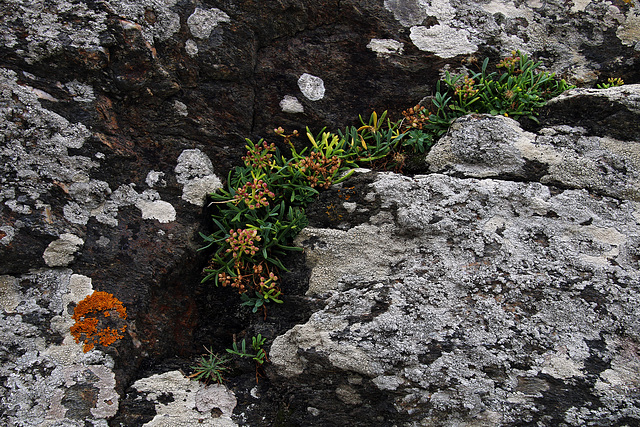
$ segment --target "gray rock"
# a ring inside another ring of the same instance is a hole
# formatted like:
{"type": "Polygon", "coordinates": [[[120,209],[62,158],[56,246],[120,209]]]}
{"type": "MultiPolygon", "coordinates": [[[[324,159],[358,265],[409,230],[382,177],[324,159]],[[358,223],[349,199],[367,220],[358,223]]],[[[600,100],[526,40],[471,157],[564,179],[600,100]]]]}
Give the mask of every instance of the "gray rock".
{"type": "Polygon", "coordinates": [[[142,394],[140,398],[153,402],[157,413],[145,426],[154,427],[164,427],[201,425],[209,427],[230,427],[238,425],[229,418],[237,403],[234,394],[222,385],[216,384],[206,386],[198,382],[192,381],[187,378],[180,371],[170,371],[165,373],[140,379],[133,384],[133,388],[142,394]]]}
{"type": "Polygon", "coordinates": [[[579,88],[568,91],[549,102],[542,112],[542,121],[544,125],[549,126],[571,123],[575,126],[583,127],[588,133],[599,136],[610,136],[623,141],[638,141],[640,137],[640,123],[638,119],[640,115],[640,84],[626,84],[622,86],[605,89],[595,89],[579,88]]]}
{"type": "MultiPolygon", "coordinates": [[[[545,117],[536,132],[524,131],[516,121],[500,116],[471,115],[458,119],[426,157],[431,174],[411,178],[389,173],[363,173],[332,189],[308,210],[312,225],[301,232],[296,242],[304,248],[311,273],[308,296],[323,302],[324,307],[274,341],[270,352],[272,380],[285,382],[300,408],[314,407],[313,419],[334,425],[356,417],[362,425],[383,421],[389,425],[587,425],[595,423],[631,425],[640,421],[640,406],[632,393],[640,380],[636,352],[640,338],[638,245],[640,241],[639,142],[618,138],[620,126],[601,127],[597,136],[592,127],[577,125],[567,103],[579,96],[582,103],[603,105],[602,116],[622,111],[638,120],[637,96],[639,85],[603,90],[575,90],[553,101],[549,109],[557,114],[545,117]],[[318,405],[318,394],[326,405],[318,405]]],[[[309,415],[301,410],[295,415],[310,422],[309,415]]]]}
{"type": "Polygon", "coordinates": [[[622,199],[640,201],[640,146],[636,141],[627,139],[636,136],[640,140],[640,133],[635,134],[633,126],[625,126],[625,122],[640,123],[640,85],[631,85],[603,90],[573,90],[551,101],[549,109],[555,113],[543,120],[542,127],[537,134],[523,131],[519,124],[512,119],[500,116],[467,116],[457,120],[446,135],[435,145],[426,158],[430,171],[463,177],[484,178],[488,177],[540,182],[565,188],[587,189],[595,193],[622,199]],[[569,104],[578,98],[580,103],[603,105],[598,110],[598,115],[621,118],[623,111],[628,116],[623,123],[618,122],[602,128],[598,135],[593,135],[589,126],[582,127],[584,119],[581,115],[576,124],[575,115],[568,116],[561,112],[570,110],[569,104]],[[618,139],[625,132],[626,138],[618,139]]]}
{"type": "Polygon", "coordinates": [[[111,356],[97,351],[83,353],[81,344],[76,344],[68,331],[73,322],[69,308],[92,292],[91,278],[73,273],[69,270],[60,269],[53,271],[41,270],[18,277],[0,276],[0,287],[2,306],[0,333],[1,340],[0,357],[3,362],[0,368],[0,376],[4,377],[1,399],[3,407],[2,422],[6,425],[39,426],[69,425],[82,426],[87,422],[102,425],[116,414],[120,397],[116,391],[116,382],[113,370],[114,362],[111,356]]]}
{"type": "MultiPolygon", "coordinates": [[[[471,424],[514,425],[518,423],[583,425],[600,420],[613,425],[626,419],[640,419],[640,411],[632,391],[639,380],[637,358],[625,348],[635,348],[639,338],[640,316],[637,311],[640,270],[636,251],[640,238],[640,205],[633,201],[594,196],[585,190],[552,191],[546,185],[489,179],[463,179],[437,174],[412,178],[386,173],[377,175],[369,187],[369,199],[375,197],[380,210],[366,222],[346,230],[307,228],[298,236],[312,267],[310,296],[324,299],[324,308],[274,341],[270,354],[273,379],[291,384],[330,381],[334,390],[333,401],[376,412],[375,402],[356,397],[366,388],[375,387],[392,399],[397,414],[386,419],[437,425],[471,424]],[[360,384],[348,384],[347,376],[359,376],[360,384]]],[[[324,421],[333,420],[331,413],[323,412],[324,421]]],[[[304,389],[289,388],[304,395],[304,389]]]]}
{"type": "MultiPolygon", "coordinates": [[[[2,325],[0,422],[9,425],[131,425],[154,419],[164,409],[157,397],[130,400],[124,386],[158,373],[139,372],[141,366],[176,355],[188,358],[202,350],[202,338],[221,345],[238,326],[237,312],[220,321],[211,312],[229,313],[230,305],[199,283],[205,259],[196,253],[205,197],[243,156],[245,136],[256,141],[280,125],[290,128],[341,128],[375,108],[399,112],[429,94],[443,69],[473,68],[485,55],[494,58],[519,48],[542,60],[544,68],[587,85],[614,76],[637,82],[638,6],[608,1],[546,1],[394,0],[216,1],[214,7],[191,1],[161,0],[85,2],[9,0],[2,3],[0,91],[0,293],[2,325]],[[67,334],[73,305],[94,288],[115,294],[129,310],[127,335],[109,355],[99,351],[83,354],[67,334]]],[[[274,371],[287,379],[284,384],[318,391],[315,398],[301,404],[299,422],[313,424],[333,416],[338,426],[357,418],[379,426],[392,419],[403,421],[427,392],[435,407],[494,408],[477,414],[478,423],[497,423],[517,409],[501,410],[497,402],[535,408],[553,419],[554,413],[541,409],[546,396],[554,396],[582,372],[598,391],[604,414],[625,393],[637,370],[629,363],[636,341],[617,332],[592,339],[600,325],[585,325],[590,359],[578,352],[533,365],[546,373],[518,375],[516,380],[490,382],[526,351],[553,352],[558,338],[548,337],[533,314],[526,329],[547,339],[541,346],[513,350],[480,373],[453,356],[462,351],[444,328],[454,324],[445,304],[435,329],[438,343],[406,333],[408,366],[426,369],[399,374],[388,367],[392,356],[377,357],[366,340],[338,343],[334,327],[350,328],[351,321],[320,312],[274,343],[274,371]],[[436,373],[428,355],[415,362],[412,339],[441,351],[443,367],[451,357],[452,375],[436,373]],[[487,402],[514,384],[521,396],[487,402]],[[303,383],[307,372],[326,373],[319,382],[303,383]],[[600,364],[606,368],[598,376],[584,373],[600,364]],[[529,403],[537,393],[543,402],[529,403]]],[[[484,120],[466,136],[494,135],[502,151],[482,142],[459,151],[460,160],[438,163],[458,178],[436,175],[444,187],[464,177],[537,180],[544,195],[532,200],[522,218],[540,219],[535,215],[573,215],[585,236],[575,239],[569,230],[553,244],[578,249],[607,272],[637,259],[625,224],[582,230],[609,220],[578,208],[582,198],[548,206],[558,188],[574,189],[588,201],[629,206],[637,200],[635,148],[638,132],[636,98],[624,91],[576,92],[551,104],[534,139],[513,123],[484,120]],[[562,154],[562,163],[547,162],[538,148],[562,154]],[[501,154],[509,159],[499,168],[491,160],[501,154]],[[508,141],[501,131],[520,139],[508,141]]],[[[306,230],[308,241],[326,242],[309,250],[309,263],[315,267],[308,302],[322,294],[353,306],[354,313],[371,323],[393,289],[399,301],[416,299],[388,277],[399,277],[410,252],[425,252],[419,212],[376,204],[383,196],[367,182],[369,199],[339,202],[339,229],[328,231],[319,226],[306,230]],[[384,246],[370,244],[371,233],[390,237],[384,246]],[[353,239],[357,253],[344,253],[344,238],[353,239]]],[[[602,322],[634,323],[628,303],[616,303],[621,280],[611,275],[611,287],[585,288],[567,310],[581,302],[604,316],[602,322]]],[[[598,410],[578,403],[561,415],[575,425],[598,410]]],[[[454,224],[461,199],[453,212],[433,214],[429,228],[454,224]]],[[[276,412],[288,406],[282,395],[265,394],[263,408],[276,412]]],[[[533,191],[518,189],[496,186],[494,191],[528,199],[533,191]]],[[[472,250],[481,253],[492,245],[462,233],[472,250]]],[[[441,296],[476,295],[440,282],[441,296]]],[[[418,308],[399,323],[420,328],[418,308]]],[[[453,262],[461,262],[456,237],[452,237],[453,262]]],[[[265,421],[245,408],[235,409],[252,420],[265,421]]],[[[529,297],[519,280],[513,297],[529,297]]],[[[198,409],[179,407],[175,411],[191,417],[198,409]]],[[[430,289],[423,278],[405,280],[430,289]]],[[[577,337],[568,348],[584,348],[577,337]]],[[[210,408],[208,394],[200,408],[210,408]]]]}

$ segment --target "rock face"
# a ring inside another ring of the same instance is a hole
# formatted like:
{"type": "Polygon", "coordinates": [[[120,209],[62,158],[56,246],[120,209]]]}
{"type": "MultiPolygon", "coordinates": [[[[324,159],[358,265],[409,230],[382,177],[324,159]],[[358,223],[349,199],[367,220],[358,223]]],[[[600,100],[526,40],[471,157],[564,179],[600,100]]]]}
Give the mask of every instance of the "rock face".
{"type": "MultiPolygon", "coordinates": [[[[345,126],[375,108],[397,113],[428,95],[443,69],[473,68],[485,56],[496,58],[519,48],[542,60],[546,68],[585,86],[614,75],[630,83],[639,82],[639,6],[619,0],[521,2],[453,0],[299,1],[119,1],[7,0],[0,4],[0,291],[2,324],[0,421],[7,425],[116,425],[161,424],[169,401],[178,395],[190,402],[216,395],[223,403],[178,409],[172,423],[230,424],[228,395],[194,387],[186,395],[177,391],[183,383],[170,373],[183,366],[152,372],[166,357],[191,357],[206,345],[225,348],[235,333],[246,330],[249,313],[233,313],[234,296],[198,284],[205,257],[196,251],[201,244],[196,232],[207,229],[204,195],[222,185],[221,179],[243,154],[244,138],[270,137],[269,130],[280,125],[295,129],[345,126]],[[110,350],[83,353],[68,333],[74,304],[95,290],[113,293],[128,309],[127,336],[110,350]],[[149,383],[165,392],[149,392],[149,383]]],[[[492,178],[528,181],[632,204],[637,202],[637,95],[618,90],[593,93],[586,90],[560,99],[547,110],[547,128],[522,130],[510,120],[466,118],[518,138],[516,142],[501,138],[502,155],[511,156],[500,170],[490,160],[491,150],[466,157],[451,139],[429,166],[433,172],[452,174],[438,179],[492,178]],[[580,108],[596,104],[599,116],[584,121],[580,108]],[[560,122],[561,112],[574,115],[567,127],[560,122]]],[[[355,376],[340,386],[340,402],[379,399],[385,410],[375,416],[405,417],[395,402],[409,383],[397,383],[397,396],[384,387],[361,388],[380,376],[398,377],[352,342],[355,376]]],[[[393,196],[367,189],[380,216],[372,221],[356,202],[337,199],[322,222],[361,218],[360,227],[405,228],[383,219],[397,210],[375,201],[393,196]]],[[[361,246],[372,258],[343,268],[358,276],[375,259],[381,273],[396,274],[384,266],[405,260],[406,255],[375,248],[361,246]]],[[[623,237],[598,235],[596,241],[572,241],[590,257],[603,257],[598,248],[606,243],[621,250],[606,257],[625,257],[623,237]]],[[[340,271],[324,268],[318,257],[311,285],[313,295],[323,292],[326,280],[343,281],[340,271]]],[[[305,323],[301,311],[287,317],[284,309],[268,327],[272,338],[290,328],[292,322],[305,323]]],[[[468,138],[486,131],[460,122],[448,137],[468,138]]],[[[278,361],[273,370],[300,377],[307,369],[303,361],[286,368],[278,361]]],[[[610,374],[600,374],[610,385],[623,362],[612,356],[610,374]]],[[[613,353],[612,337],[601,339],[602,358],[613,353]]],[[[298,419],[325,413],[318,403],[298,419]]],[[[323,300],[292,296],[294,301],[323,304],[323,300]]],[[[345,352],[326,340],[338,359],[345,352]]],[[[504,366],[520,356],[501,357],[504,366]]],[[[426,233],[416,218],[415,233],[426,233]]],[[[615,391],[623,394],[628,376],[615,391]]],[[[334,234],[336,243],[349,234],[334,234]]],[[[339,233],[357,229],[355,222],[339,233]]],[[[549,193],[542,206],[558,195],[549,193]]],[[[240,402],[234,412],[247,412],[240,402]]],[[[446,343],[442,354],[454,351],[446,343]]],[[[526,190],[510,189],[504,195],[526,190]]]]}
{"type": "Polygon", "coordinates": [[[551,101],[547,107],[546,124],[537,134],[523,131],[517,122],[505,117],[469,116],[454,123],[449,132],[427,156],[430,172],[447,172],[454,176],[534,181],[563,188],[586,189],[593,193],[621,199],[640,201],[640,146],[636,143],[640,138],[637,118],[640,113],[640,84],[604,90],[572,90],[551,101]],[[597,114],[603,118],[585,119],[584,115],[576,115],[577,104],[600,104],[597,114]]]}
{"type": "MultiPolygon", "coordinates": [[[[470,116],[459,119],[426,158],[432,174],[410,177],[387,173],[366,173],[326,192],[310,210],[311,225],[298,236],[312,270],[308,295],[323,300],[325,307],[275,340],[270,352],[273,379],[293,397],[294,419],[308,425],[636,425],[640,420],[640,405],[635,394],[640,382],[640,312],[637,308],[640,296],[640,205],[638,201],[638,141],[621,141],[607,135],[597,136],[571,122],[543,126],[537,133],[524,132],[516,122],[506,117],[470,116]]],[[[616,98],[629,98],[636,121],[640,119],[637,100],[640,86],[609,90],[611,111],[617,110],[616,98]]],[[[554,107],[581,92],[554,101],[554,107]]]]}

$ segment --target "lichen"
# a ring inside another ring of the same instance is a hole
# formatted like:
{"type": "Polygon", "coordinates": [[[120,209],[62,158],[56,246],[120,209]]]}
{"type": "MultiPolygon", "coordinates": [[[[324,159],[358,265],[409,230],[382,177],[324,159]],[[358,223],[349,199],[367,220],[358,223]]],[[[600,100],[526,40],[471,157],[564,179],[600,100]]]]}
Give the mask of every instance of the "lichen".
{"type": "Polygon", "coordinates": [[[325,88],[324,83],[322,79],[316,76],[311,75],[307,73],[303,73],[298,80],[298,85],[303,95],[308,99],[312,101],[317,101],[323,99],[325,94],[325,88]]]}
{"type": "Polygon", "coordinates": [[[224,12],[218,8],[206,9],[196,8],[195,12],[186,20],[192,35],[197,38],[206,39],[210,36],[212,30],[221,22],[230,22],[230,17],[224,12]]]}
{"type": "Polygon", "coordinates": [[[127,328],[123,321],[127,318],[126,310],[122,303],[110,293],[98,291],[96,291],[79,302],[74,311],[72,318],[76,322],[70,329],[71,334],[75,339],[76,343],[84,342],[83,351],[87,352],[93,349],[97,343],[105,347],[110,345],[119,339],[123,338],[123,334],[127,328]],[[112,326],[108,326],[107,323],[116,323],[112,326]],[[117,319],[114,315],[112,319],[112,314],[117,314],[117,319]]]}

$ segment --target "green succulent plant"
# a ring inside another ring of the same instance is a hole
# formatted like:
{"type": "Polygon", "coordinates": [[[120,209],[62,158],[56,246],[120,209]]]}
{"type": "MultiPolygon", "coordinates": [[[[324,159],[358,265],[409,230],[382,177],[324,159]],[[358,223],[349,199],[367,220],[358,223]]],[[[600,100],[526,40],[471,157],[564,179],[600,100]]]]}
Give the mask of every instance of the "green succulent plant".
{"type": "Polygon", "coordinates": [[[537,110],[549,99],[572,87],[552,73],[539,70],[540,64],[519,51],[515,51],[496,66],[502,73],[488,71],[489,59],[485,59],[477,72],[468,71],[458,74],[445,73],[443,80],[438,81],[429,105],[418,105],[403,112],[403,120],[390,121],[385,110],[380,116],[374,111],[367,120],[360,116],[360,126],[349,126],[334,133],[323,129],[315,135],[307,128],[306,135],[308,142],[302,149],[297,149],[291,140],[301,135],[296,130],[287,135],[281,126],[273,132],[283,138],[291,153],[291,158],[286,158],[275,145],[261,140],[255,143],[248,139],[243,164],[229,172],[226,188],[210,195],[214,231],[207,235],[201,233],[206,249],[211,248],[212,253],[202,281],[212,280],[215,284],[235,288],[241,296],[241,305],[251,308],[254,313],[262,309],[266,317],[266,305],[271,302],[282,303],[284,299],[278,272],[287,271],[281,260],[290,251],[301,251],[291,243],[297,234],[308,224],[305,209],[321,191],[348,178],[357,167],[370,165],[382,169],[402,170],[407,154],[422,155],[447,131],[454,120],[464,115],[474,113],[497,114],[516,118],[525,117],[536,122],[537,110]]]}
{"type": "Polygon", "coordinates": [[[261,334],[252,337],[251,348],[250,350],[247,350],[247,346],[245,338],[242,340],[239,348],[235,340],[231,349],[225,349],[229,353],[238,356],[242,358],[249,358],[255,361],[257,365],[262,365],[266,361],[268,361],[267,357],[266,352],[263,347],[265,343],[266,339],[261,336],[261,334]]]}
{"type": "Polygon", "coordinates": [[[489,60],[485,59],[479,72],[455,75],[445,72],[445,96],[450,96],[449,101],[444,104],[440,103],[436,105],[438,112],[447,113],[451,116],[456,117],[472,113],[485,113],[495,115],[502,115],[516,118],[525,117],[537,122],[537,109],[545,105],[547,100],[558,95],[571,87],[565,80],[556,78],[555,74],[538,70],[542,62],[536,62],[520,51],[513,51],[511,57],[504,58],[496,67],[505,69],[503,73],[487,72],[489,60]]]}

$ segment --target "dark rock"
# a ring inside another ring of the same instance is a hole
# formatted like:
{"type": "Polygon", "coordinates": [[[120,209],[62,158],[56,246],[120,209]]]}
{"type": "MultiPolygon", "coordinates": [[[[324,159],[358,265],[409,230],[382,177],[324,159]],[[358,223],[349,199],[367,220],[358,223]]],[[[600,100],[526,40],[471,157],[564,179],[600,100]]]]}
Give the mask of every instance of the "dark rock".
{"type": "Polygon", "coordinates": [[[640,137],[640,125],[637,118],[640,113],[640,95],[638,85],[627,85],[619,87],[615,87],[604,90],[590,89],[576,89],[569,91],[553,100],[541,111],[543,127],[570,123],[574,126],[583,127],[589,134],[602,137],[607,135],[623,141],[637,141],[640,137]]]}

